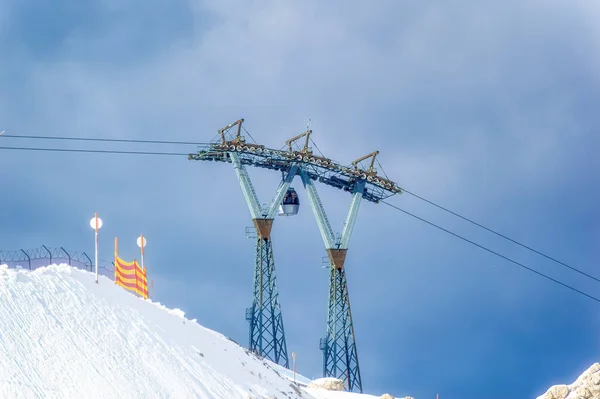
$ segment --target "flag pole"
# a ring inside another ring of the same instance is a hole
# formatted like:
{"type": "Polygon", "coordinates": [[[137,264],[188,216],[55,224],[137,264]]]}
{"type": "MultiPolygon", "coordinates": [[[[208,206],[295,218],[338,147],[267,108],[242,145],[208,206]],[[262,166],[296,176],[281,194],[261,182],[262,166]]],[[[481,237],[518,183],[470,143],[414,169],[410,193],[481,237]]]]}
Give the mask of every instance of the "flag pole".
{"type": "Polygon", "coordinates": [[[135,258],[133,262],[134,270],[134,274],[136,289],[136,294],[138,294],[139,290],[138,282],[138,278],[137,269],[138,265],[136,260],[135,258]]]}

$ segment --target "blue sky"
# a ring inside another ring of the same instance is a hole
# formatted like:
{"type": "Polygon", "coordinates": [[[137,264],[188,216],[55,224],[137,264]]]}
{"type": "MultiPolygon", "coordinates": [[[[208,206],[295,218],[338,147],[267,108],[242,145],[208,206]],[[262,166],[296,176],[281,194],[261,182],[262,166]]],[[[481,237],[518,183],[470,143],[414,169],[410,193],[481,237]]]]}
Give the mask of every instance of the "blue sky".
{"type": "MultiPolygon", "coordinates": [[[[0,5],[0,130],[18,134],[208,141],[215,137],[217,129],[242,117],[255,140],[275,148],[305,129],[304,120],[311,117],[315,143],[326,155],[345,164],[376,149],[386,173],[402,186],[595,275],[600,256],[599,190],[600,166],[597,103],[600,87],[600,31],[596,20],[600,7],[593,1],[418,2],[298,2],[102,1],[52,2],[5,0],[0,5]]],[[[382,205],[363,203],[346,262],[364,390],[371,393],[422,398],[533,398],[555,383],[570,383],[599,357],[600,305],[382,205]]],[[[0,155],[0,174],[2,178],[0,250],[58,245],[93,253],[93,234],[87,223],[95,211],[103,218],[101,257],[111,259],[113,237],[119,235],[123,257],[137,257],[136,237],[142,232],[148,239],[146,262],[155,284],[154,298],[247,345],[247,326],[243,315],[252,298],[253,242],[244,238],[244,228],[252,223],[231,165],[193,162],[183,158],[2,151],[0,155]]],[[[328,275],[320,266],[324,248],[304,191],[299,191],[302,208],[298,217],[275,221],[273,241],[288,349],[298,354],[298,370],[309,377],[321,376],[320,337],[324,335],[328,275]]],[[[469,225],[405,194],[391,202],[599,297],[599,286],[553,263],[469,225]]],[[[351,196],[322,186],[319,190],[335,230],[340,231],[351,196]]],[[[280,177],[274,172],[250,170],[262,203],[270,200],[280,177]]],[[[1,145],[82,146],[76,143],[38,143],[1,138],[1,145]]],[[[163,147],[159,150],[194,151],[194,147],[163,147]]]]}

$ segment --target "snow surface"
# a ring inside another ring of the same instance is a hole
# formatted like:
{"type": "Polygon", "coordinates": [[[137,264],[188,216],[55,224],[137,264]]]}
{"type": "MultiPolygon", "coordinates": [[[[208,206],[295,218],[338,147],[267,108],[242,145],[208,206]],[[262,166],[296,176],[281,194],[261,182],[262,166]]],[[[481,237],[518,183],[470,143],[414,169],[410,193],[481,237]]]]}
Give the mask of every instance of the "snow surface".
{"type": "Polygon", "coordinates": [[[341,392],[329,391],[321,389],[314,389],[306,388],[303,390],[307,392],[311,395],[316,399],[380,399],[380,396],[376,396],[364,394],[347,392],[341,392]]]}
{"type": "MultiPolygon", "coordinates": [[[[299,388],[292,383],[293,375],[290,371],[258,358],[224,336],[184,317],[184,312],[178,309],[168,309],[160,304],[140,298],[116,285],[103,275],[96,285],[93,273],[61,264],[30,270],[0,267],[0,398],[233,398],[373,399],[377,396],[299,388]]],[[[305,384],[310,381],[297,373],[296,380],[305,384]]]]}

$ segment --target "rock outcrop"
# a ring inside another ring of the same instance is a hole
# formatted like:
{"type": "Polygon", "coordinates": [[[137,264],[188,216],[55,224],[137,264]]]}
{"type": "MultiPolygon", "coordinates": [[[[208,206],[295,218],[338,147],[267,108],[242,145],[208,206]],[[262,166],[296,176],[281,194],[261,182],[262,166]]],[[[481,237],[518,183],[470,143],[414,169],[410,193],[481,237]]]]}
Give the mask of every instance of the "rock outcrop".
{"type": "MultiPolygon", "coordinates": [[[[380,399],[396,399],[395,397],[391,395],[386,393],[381,396],[380,399]]],[[[413,397],[407,396],[403,398],[401,399],[414,399],[413,397]]]]}
{"type": "Polygon", "coordinates": [[[570,385],[556,385],[551,387],[542,395],[535,399],[600,399],[600,363],[594,363],[591,367],[586,370],[577,380],[570,385]]]}
{"type": "Polygon", "coordinates": [[[334,378],[320,378],[310,382],[307,387],[312,388],[323,389],[331,391],[344,391],[344,383],[342,380],[334,378]]]}

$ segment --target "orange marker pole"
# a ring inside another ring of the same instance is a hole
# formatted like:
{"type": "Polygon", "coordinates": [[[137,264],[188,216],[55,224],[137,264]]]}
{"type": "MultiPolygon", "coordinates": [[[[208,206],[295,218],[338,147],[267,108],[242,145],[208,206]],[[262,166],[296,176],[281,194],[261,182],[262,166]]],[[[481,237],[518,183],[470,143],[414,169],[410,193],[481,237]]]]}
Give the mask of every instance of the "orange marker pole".
{"type": "Polygon", "coordinates": [[[139,237],[141,237],[141,262],[142,270],[144,270],[144,238],[143,234],[139,237]]]}
{"type": "Polygon", "coordinates": [[[138,274],[137,272],[138,266],[137,262],[134,258],[134,273],[136,288],[136,293],[139,294],[138,279],[138,274]]]}
{"type": "Polygon", "coordinates": [[[114,258],[114,283],[117,284],[117,269],[118,261],[117,263],[118,251],[118,237],[115,237],[115,241],[114,258]]]}

